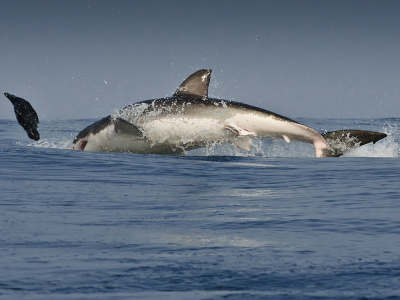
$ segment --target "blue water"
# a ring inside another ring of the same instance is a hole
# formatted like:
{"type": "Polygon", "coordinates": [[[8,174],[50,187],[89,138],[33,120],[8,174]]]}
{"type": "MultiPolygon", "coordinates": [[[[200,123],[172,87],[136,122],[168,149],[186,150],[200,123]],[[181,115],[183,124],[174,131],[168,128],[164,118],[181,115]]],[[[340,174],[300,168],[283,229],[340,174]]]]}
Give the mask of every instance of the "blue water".
{"type": "Polygon", "coordinates": [[[314,149],[311,145],[281,141],[255,141],[255,148],[250,153],[225,145],[190,152],[184,156],[139,155],[118,153],[92,153],[68,150],[74,135],[94,120],[45,121],[40,124],[41,142],[32,142],[15,120],[0,120],[0,299],[365,299],[400,299],[400,119],[358,120],[339,120],[300,119],[301,122],[318,130],[355,129],[376,130],[388,133],[389,137],[373,145],[366,145],[342,158],[314,158],[314,149]]]}

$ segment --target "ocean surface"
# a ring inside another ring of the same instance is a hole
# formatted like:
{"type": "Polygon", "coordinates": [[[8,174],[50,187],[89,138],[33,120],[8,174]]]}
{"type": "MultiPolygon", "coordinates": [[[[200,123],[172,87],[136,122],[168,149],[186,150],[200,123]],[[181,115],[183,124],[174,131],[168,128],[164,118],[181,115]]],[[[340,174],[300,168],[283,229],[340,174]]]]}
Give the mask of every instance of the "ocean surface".
{"type": "Polygon", "coordinates": [[[70,150],[70,143],[78,132],[95,120],[42,121],[39,127],[42,139],[38,142],[30,141],[16,120],[0,120],[0,299],[277,299],[400,299],[400,119],[351,120],[333,119],[296,119],[300,122],[317,130],[360,129],[386,132],[389,137],[373,145],[366,145],[341,158],[315,158],[313,146],[297,142],[256,140],[252,151],[246,152],[229,145],[220,145],[190,152],[183,156],[141,155],[121,153],[93,153],[70,150]]]}

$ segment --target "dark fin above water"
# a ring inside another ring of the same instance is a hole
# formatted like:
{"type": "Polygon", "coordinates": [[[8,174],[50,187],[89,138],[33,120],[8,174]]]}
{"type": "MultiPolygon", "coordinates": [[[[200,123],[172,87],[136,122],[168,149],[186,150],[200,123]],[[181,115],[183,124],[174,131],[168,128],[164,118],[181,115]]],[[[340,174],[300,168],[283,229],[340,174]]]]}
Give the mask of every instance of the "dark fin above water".
{"type": "Polygon", "coordinates": [[[3,94],[10,100],[14,107],[14,111],[18,122],[24,129],[27,133],[29,138],[37,141],[40,139],[40,135],[38,131],[39,118],[36,112],[32,106],[28,101],[24,99],[8,93],[3,94]]]}
{"type": "Polygon", "coordinates": [[[187,78],[179,87],[176,91],[173,96],[189,97],[193,97],[208,98],[208,89],[212,70],[208,69],[203,69],[194,73],[187,78]]]}
{"type": "Polygon", "coordinates": [[[338,157],[346,153],[363,145],[370,143],[375,143],[380,140],[387,136],[385,133],[368,131],[358,130],[340,130],[338,131],[328,132],[321,134],[325,139],[330,147],[324,150],[324,157],[338,157]]]}
{"type": "Polygon", "coordinates": [[[125,134],[137,136],[142,137],[143,135],[139,128],[125,120],[121,118],[116,118],[114,121],[115,127],[115,131],[120,134],[125,134]]]}

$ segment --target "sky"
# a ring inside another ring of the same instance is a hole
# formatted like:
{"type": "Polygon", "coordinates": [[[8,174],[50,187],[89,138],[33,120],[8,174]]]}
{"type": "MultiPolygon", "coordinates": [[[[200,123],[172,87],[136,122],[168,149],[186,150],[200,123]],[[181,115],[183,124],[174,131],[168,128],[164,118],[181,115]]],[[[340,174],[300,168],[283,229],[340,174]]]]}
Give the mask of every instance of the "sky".
{"type": "MultiPolygon", "coordinates": [[[[129,104],[143,100],[171,96],[184,79],[199,69],[208,68],[213,70],[208,96],[251,104],[291,118],[377,118],[400,117],[400,0],[369,1],[279,0],[206,0],[198,1],[108,0],[0,0],[0,91],[11,93],[26,99],[34,106],[41,120],[64,119],[94,119],[101,118],[129,104]]],[[[4,95],[0,105],[0,119],[15,119],[11,103],[4,95]]]]}

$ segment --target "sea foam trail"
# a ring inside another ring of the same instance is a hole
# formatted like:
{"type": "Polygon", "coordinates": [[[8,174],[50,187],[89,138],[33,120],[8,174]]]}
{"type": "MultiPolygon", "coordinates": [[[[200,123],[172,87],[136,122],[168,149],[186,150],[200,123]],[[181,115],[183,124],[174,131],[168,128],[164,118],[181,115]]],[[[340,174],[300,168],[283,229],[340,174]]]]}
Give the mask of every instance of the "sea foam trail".
{"type": "MultiPolygon", "coordinates": [[[[189,151],[184,155],[191,156],[227,156],[250,157],[258,156],[265,157],[315,157],[315,152],[312,145],[295,141],[287,143],[283,140],[267,139],[253,139],[252,146],[250,151],[243,150],[229,144],[215,143],[204,148],[189,151]]],[[[400,133],[398,129],[397,122],[389,119],[382,122],[378,128],[371,128],[372,130],[384,132],[389,136],[375,144],[367,144],[344,155],[344,157],[400,157],[400,133]]],[[[73,123],[74,127],[67,122],[63,126],[67,125],[66,129],[55,124],[51,126],[46,126],[43,131],[42,136],[51,136],[48,138],[44,138],[37,142],[22,140],[24,141],[17,141],[16,144],[29,147],[47,148],[56,149],[71,149],[71,145],[75,132],[70,131],[81,125],[73,123]]],[[[351,127],[355,124],[347,124],[343,127],[351,127]]]]}
{"type": "Polygon", "coordinates": [[[40,141],[32,143],[27,144],[28,147],[49,148],[54,149],[71,149],[71,141],[67,139],[63,138],[49,138],[45,139],[41,139],[40,141]]]}
{"type": "Polygon", "coordinates": [[[380,141],[375,144],[370,143],[354,150],[344,155],[346,157],[400,157],[400,135],[397,126],[388,125],[383,132],[389,135],[384,139],[380,141]]]}
{"type": "MultiPolygon", "coordinates": [[[[231,156],[252,157],[256,156],[271,157],[314,157],[314,150],[311,145],[298,142],[292,142],[288,144],[285,141],[277,140],[270,141],[254,140],[252,148],[249,152],[228,144],[214,144],[204,148],[190,151],[185,154],[189,156],[231,156]]],[[[389,135],[387,138],[375,144],[368,144],[354,150],[344,155],[343,157],[400,157],[400,145],[396,140],[395,136],[389,135]]],[[[71,149],[71,141],[65,138],[49,138],[34,142],[17,142],[17,144],[29,147],[60,149],[71,149]]]]}

